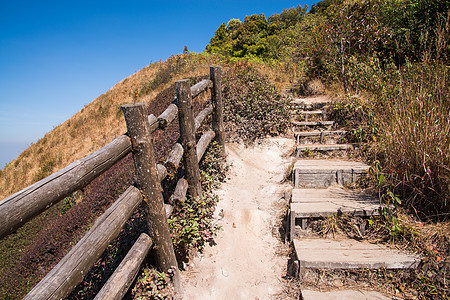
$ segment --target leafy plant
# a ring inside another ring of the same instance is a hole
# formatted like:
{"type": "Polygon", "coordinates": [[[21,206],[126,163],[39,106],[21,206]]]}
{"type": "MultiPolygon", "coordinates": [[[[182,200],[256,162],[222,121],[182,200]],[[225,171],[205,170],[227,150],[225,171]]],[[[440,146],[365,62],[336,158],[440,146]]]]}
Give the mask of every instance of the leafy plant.
{"type": "Polygon", "coordinates": [[[380,205],[379,212],[380,216],[388,221],[392,224],[391,229],[391,236],[395,238],[401,236],[404,231],[403,226],[398,223],[397,218],[395,213],[392,209],[392,205],[397,206],[401,205],[401,201],[398,196],[393,193],[386,185],[386,179],[384,174],[381,169],[379,162],[375,162],[375,164],[369,168],[369,175],[373,177],[376,180],[378,188],[378,193],[380,201],[380,205]]]}
{"type": "Polygon", "coordinates": [[[76,204],[76,197],[73,195],[67,197],[62,200],[62,204],[60,210],[60,214],[62,215],[64,214],[71,208],[76,204]]]}
{"type": "Polygon", "coordinates": [[[154,269],[149,268],[145,268],[141,274],[138,278],[132,290],[132,295],[134,299],[148,299],[153,300],[172,299],[173,292],[173,288],[170,282],[174,274],[173,270],[169,270],[169,273],[160,272],[154,269]]]}
{"type": "Polygon", "coordinates": [[[268,135],[275,135],[286,131],[288,127],[288,123],[290,116],[288,99],[282,96],[268,80],[267,78],[259,73],[249,65],[245,63],[230,69],[224,76],[223,89],[224,111],[225,130],[228,138],[236,140],[242,140],[249,143],[253,142],[268,135]]]}
{"type": "Polygon", "coordinates": [[[208,148],[200,164],[203,196],[197,199],[187,198],[182,205],[175,207],[173,214],[168,220],[172,235],[173,242],[176,253],[179,259],[185,259],[190,250],[195,248],[202,251],[208,241],[212,239],[220,228],[218,225],[213,222],[213,215],[218,198],[213,192],[220,182],[224,180],[226,169],[221,147],[216,142],[212,142],[208,148]]]}

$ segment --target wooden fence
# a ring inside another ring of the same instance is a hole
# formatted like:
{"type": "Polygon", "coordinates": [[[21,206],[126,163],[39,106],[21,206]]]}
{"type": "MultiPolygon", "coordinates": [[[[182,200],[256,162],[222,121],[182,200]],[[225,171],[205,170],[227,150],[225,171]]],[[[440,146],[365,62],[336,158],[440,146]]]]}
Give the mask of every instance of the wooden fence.
{"type": "Polygon", "coordinates": [[[166,218],[171,214],[172,206],[164,204],[160,183],[169,173],[174,175],[183,157],[185,178],[178,179],[173,198],[183,201],[187,192],[192,197],[201,196],[201,186],[199,178],[199,162],[209,144],[214,137],[223,148],[224,144],[223,133],[223,108],[221,96],[221,68],[213,65],[210,69],[210,80],[205,79],[190,88],[189,79],[175,82],[176,98],[160,116],[147,115],[147,106],[143,103],[122,105],[128,132],[101,149],[71,164],[63,169],[7,198],[0,202],[0,219],[3,220],[0,230],[0,238],[7,236],[31,219],[53,205],[85,186],[131,152],[133,156],[136,175],[136,183],[128,188],[96,221],[92,227],[61,261],[26,295],[24,299],[60,299],[66,297],[82,280],[107,247],[118,235],[124,225],[139,205],[143,204],[146,212],[149,234],[141,234],[122,262],[98,294],[95,299],[121,299],[134,280],[142,262],[154,245],[159,270],[166,272],[172,267],[176,272],[173,281],[176,291],[181,292],[179,273],[166,218]],[[178,115],[179,120],[180,134],[180,143],[174,145],[164,165],[156,164],[151,139],[151,133],[158,129],[164,130],[178,115]],[[211,104],[194,118],[192,108],[192,99],[211,88],[211,104]],[[212,130],[207,132],[196,142],[194,134],[206,117],[212,113],[212,130]]]}

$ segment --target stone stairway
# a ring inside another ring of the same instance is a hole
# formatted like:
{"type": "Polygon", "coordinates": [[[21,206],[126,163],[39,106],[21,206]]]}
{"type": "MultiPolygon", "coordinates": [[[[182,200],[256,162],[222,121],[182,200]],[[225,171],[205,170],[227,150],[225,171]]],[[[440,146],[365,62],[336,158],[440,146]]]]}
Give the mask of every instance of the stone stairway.
{"type": "Polygon", "coordinates": [[[290,102],[294,112],[294,116],[291,122],[293,128],[294,136],[297,142],[297,157],[301,156],[302,153],[309,151],[322,151],[351,150],[355,147],[351,144],[345,144],[341,143],[346,132],[342,130],[335,129],[336,125],[334,121],[327,119],[326,109],[330,104],[326,102],[309,102],[306,100],[295,100],[290,102]]]}
{"type": "MultiPolygon", "coordinates": [[[[372,196],[345,188],[346,184],[354,183],[362,174],[368,171],[369,166],[360,162],[349,161],[345,159],[300,159],[293,165],[293,188],[290,194],[288,222],[288,236],[293,245],[294,255],[288,267],[288,273],[299,278],[301,285],[308,287],[301,290],[301,299],[309,300],[314,299],[397,299],[382,294],[378,291],[372,291],[365,285],[357,285],[350,288],[340,285],[331,285],[331,290],[323,291],[317,290],[311,282],[323,276],[324,272],[339,272],[343,270],[401,270],[418,267],[420,261],[420,257],[406,253],[380,245],[357,240],[342,236],[334,238],[323,238],[311,232],[310,225],[314,220],[343,214],[363,220],[357,227],[361,236],[365,234],[366,221],[363,219],[379,214],[380,201],[372,196]]],[[[314,127],[312,131],[295,131],[295,137],[297,141],[297,157],[305,150],[333,151],[343,149],[352,149],[354,145],[342,143],[340,138],[345,132],[341,130],[331,130],[334,125],[334,121],[323,121],[326,116],[322,109],[327,103],[310,105],[301,101],[297,101],[296,105],[300,106],[300,120],[293,121],[293,126],[314,127]],[[334,139],[330,144],[324,144],[325,137],[330,137],[334,139]]],[[[338,276],[334,280],[341,282],[346,280],[338,276]]]]}

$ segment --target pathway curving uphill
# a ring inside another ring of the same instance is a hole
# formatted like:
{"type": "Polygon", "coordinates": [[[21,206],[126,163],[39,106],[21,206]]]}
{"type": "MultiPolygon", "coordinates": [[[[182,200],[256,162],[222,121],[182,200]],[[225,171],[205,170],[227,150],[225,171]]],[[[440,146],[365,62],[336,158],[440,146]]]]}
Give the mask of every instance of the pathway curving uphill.
{"type": "Polygon", "coordinates": [[[218,192],[220,199],[216,212],[217,224],[221,225],[223,230],[219,232],[215,239],[216,245],[206,247],[203,253],[195,255],[187,269],[182,273],[184,289],[184,299],[275,299],[281,296],[283,289],[283,281],[282,277],[286,274],[287,246],[282,243],[278,229],[287,204],[283,197],[283,192],[292,185],[281,183],[287,169],[293,160],[289,155],[293,148],[295,140],[290,139],[277,138],[266,140],[261,144],[249,148],[239,144],[226,144],[227,154],[227,160],[230,165],[230,173],[227,181],[223,184],[218,192]]]}

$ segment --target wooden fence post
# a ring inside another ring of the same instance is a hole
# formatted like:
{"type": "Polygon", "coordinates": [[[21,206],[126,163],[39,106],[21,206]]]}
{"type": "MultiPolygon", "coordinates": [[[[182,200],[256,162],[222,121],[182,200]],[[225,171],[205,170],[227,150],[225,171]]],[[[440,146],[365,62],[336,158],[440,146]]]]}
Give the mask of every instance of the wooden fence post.
{"type": "Polygon", "coordinates": [[[190,80],[180,80],[175,82],[176,95],[178,100],[178,106],[179,124],[181,139],[184,151],[184,163],[186,174],[186,179],[189,184],[188,192],[193,199],[202,195],[200,179],[200,174],[196,148],[195,125],[192,107],[192,96],[190,88],[190,80]]]}
{"type": "Polygon", "coordinates": [[[210,66],[210,78],[213,83],[213,86],[211,90],[211,97],[213,109],[212,118],[212,127],[215,133],[215,137],[218,144],[222,146],[222,152],[225,153],[225,149],[223,133],[224,129],[223,118],[223,110],[222,93],[221,80],[222,72],[220,66],[210,66]]]}
{"type": "Polygon", "coordinates": [[[133,157],[135,168],[137,186],[143,195],[150,237],[154,240],[157,263],[160,270],[166,272],[171,268],[175,268],[175,274],[173,282],[175,289],[181,293],[181,284],[177,264],[164,207],[164,202],[158,177],[156,164],[153,147],[150,137],[150,130],[148,121],[146,103],[135,103],[133,104],[127,104],[122,106],[129,136],[131,140],[133,157]]]}

